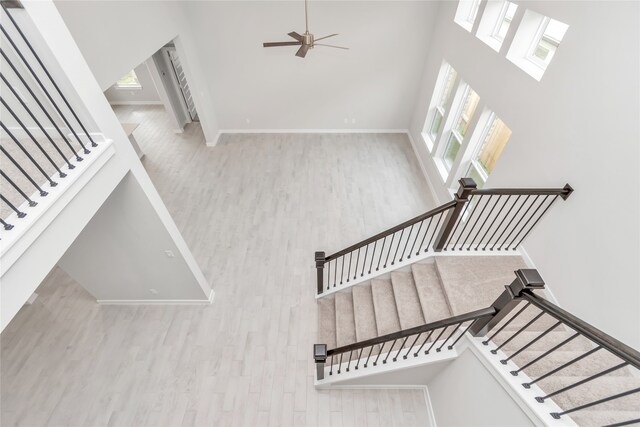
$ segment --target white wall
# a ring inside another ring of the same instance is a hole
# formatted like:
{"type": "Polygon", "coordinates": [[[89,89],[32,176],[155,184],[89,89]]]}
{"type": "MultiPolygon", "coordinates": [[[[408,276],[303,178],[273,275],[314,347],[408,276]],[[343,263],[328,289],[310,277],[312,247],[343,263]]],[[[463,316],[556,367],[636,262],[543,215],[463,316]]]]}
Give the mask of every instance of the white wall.
{"type": "Polygon", "coordinates": [[[133,69],[142,88],[131,89],[119,88],[114,85],[108,88],[104,93],[108,100],[112,105],[119,104],[161,104],[159,95],[145,61],[133,69]]]}
{"type": "Polygon", "coordinates": [[[137,179],[130,172],[123,179],[73,243],[59,262],[59,266],[84,287],[100,301],[111,300],[125,301],[129,300],[161,302],[165,300],[203,300],[203,290],[188,266],[145,194],[137,179]],[[170,251],[173,257],[168,257],[165,251],[170,251]]]}
{"type": "Polygon", "coordinates": [[[200,54],[193,41],[194,35],[184,15],[183,4],[177,1],[72,1],[63,0],[54,2],[103,91],[109,87],[127,72],[147,59],[165,44],[173,40],[180,56],[185,74],[190,85],[205,137],[207,142],[215,143],[218,136],[219,128],[213,105],[214,98],[209,85],[210,76],[200,65],[200,54]]]}
{"type": "MultiPolygon", "coordinates": [[[[450,198],[426,148],[421,133],[438,70],[443,59],[447,60],[481,97],[481,101],[491,108],[514,131],[488,182],[487,187],[557,187],[569,182],[576,191],[566,202],[559,202],[523,245],[554,294],[563,307],[632,346],[640,347],[640,210],[638,184],[640,180],[639,125],[640,110],[639,81],[640,28],[637,24],[640,4],[636,2],[515,1],[521,9],[528,8],[568,24],[569,28],[556,55],[539,83],[505,58],[506,45],[499,54],[453,22],[457,2],[445,2],[440,9],[410,130],[422,161],[441,201],[450,198]]],[[[506,40],[512,37],[519,18],[517,14],[506,40]]]]}
{"type": "Polygon", "coordinates": [[[437,376],[428,383],[429,394],[437,426],[441,427],[452,426],[489,426],[493,427],[502,426],[530,426],[534,424],[508,393],[497,381],[471,351],[467,350],[451,363],[437,376]]]}
{"type": "Polygon", "coordinates": [[[422,68],[425,60],[434,17],[438,2],[321,1],[309,3],[309,29],[317,37],[337,32],[341,35],[325,40],[329,44],[350,47],[348,51],[317,47],[303,59],[295,57],[296,47],[263,48],[262,43],[268,41],[292,41],[287,33],[293,31],[304,33],[304,7],[301,1],[237,1],[217,2],[187,2],[188,17],[193,29],[201,61],[213,90],[217,115],[221,129],[406,129],[411,117],[422,68]]]}

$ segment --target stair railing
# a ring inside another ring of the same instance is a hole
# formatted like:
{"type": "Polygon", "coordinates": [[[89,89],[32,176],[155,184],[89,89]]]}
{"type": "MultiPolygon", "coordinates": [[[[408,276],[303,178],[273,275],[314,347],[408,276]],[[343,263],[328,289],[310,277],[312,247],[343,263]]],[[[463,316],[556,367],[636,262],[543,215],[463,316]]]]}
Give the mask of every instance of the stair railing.
{"type": "Polygon", "coordinates": [[[569,183],[562,188],[540,189],[478,189],[473,178],[461,178],[460,186],[452,201],[328,256],[323,252],[315,252],[315,261],[317,272],[317,294],[355,282],[391,267],[406,264],[412,257],[420,259],[430,253],[445,251],[515,251],[558,199],[566,200],[573,191],[569,183]]]}
{"type": "Polygon", "coordinates": [[[69,102],[14,17],[14,12],[20,13],[22,6],[19,1],[1,1],[2,11],[8,18],[8,25],[0,24],[2,43],[0,50],[2,62],[0,102],[3,110],[3,118],[0,122],[2,133],[0,148],[3,163],[0,175],[4,182],[0,199],[8,210],[0,219],[0,223],[5,231],[13,230],[15,223],[28,215],[41,199],[49,195],[49,189],[58,185],[58,180],[65,179],[70,171],[90,153],[89,148],[98,145],[69,102]]]}
{"type": "MultiPolygon", "coordinates": [[[[534,398],[539,403],[572,389],[589,383],[605,375],[629,367],[640,370],[640,352],[623,343],[554,304],[535,292],[545,288],[545,284],[536,269],[522,269],[515,272],[516,277],[489,307],[439,321],[333,349],[327,349],[326,344],[314,344],[314,358],[317,368],[318,381],[325,379],[327,360],[329,364],[329,375],[339,375],[348,370],[376,366],[381,358],[383,363],[391,363],[408,358],[422,356],[422,349],[426,348],[423,355],[428,355],[435,348],[436,352],[453,350],[458,342],[467,332],[474,337],[486,337],[482,342],[487,347],[499,333],[504,341],[489,352],[494,357],[499,357],[500,364],[506,366],[518,355],[561,325],[571,330],[569,337],[557,343],[541,354],[509,373],[515,377],[528,367],[543,360],[570,342],[580,337],[588,339],[594,345],[590,350],[530,381],[522,383],[522,387],[530,389],[533,384],[556,375],[562,376],[562,370],[598,351],[606,351],[620,359],[610,367],[553,392],[534,398]],[[534,336],[507,357],[500,349],[527,330],[545,316],[549,316],[554,319],[553,325],[541,332],[536,332],[534,336]],[[506,329],[512,322],[532,307],[538,310],[535,315],[517,330],[506,329]],[[487,337],[485,336],[499,325],[498,329],[487,337]],[[524,304],[518,311],[513,312],[520,304],[524,304]]],[[[549,414],[557,420],[568,414],[640,392],[640,388],[614,390],[608,396],[549,414]]],[[[640,419],[623,420],[616,425],[626,425],[639,422],[640,419]]]]}

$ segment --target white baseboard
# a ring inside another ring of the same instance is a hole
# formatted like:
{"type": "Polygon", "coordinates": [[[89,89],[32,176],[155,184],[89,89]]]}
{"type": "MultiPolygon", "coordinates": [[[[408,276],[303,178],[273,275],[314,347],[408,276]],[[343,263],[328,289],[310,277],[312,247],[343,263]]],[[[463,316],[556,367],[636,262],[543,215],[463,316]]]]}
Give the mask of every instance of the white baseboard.
{"type": "Polygon", "coordinates": [[[335,134],[344,133],[360,133],[365,134],[390,133],[394,134],[401,133],[403,134],[408,132],[407,129],[355,129],[347,128],[341,129],[338,129],[223,129],[219,131],[219,135],[224,133],[233,134],[258,134],[262,133],[267,134],[284,134],[289,133],[293,134],[320,133],[320,134],[325,133],[335,134]]]}
{"type": "Polygon", "coordinates": [[[140,106],[147,105],[162,105],[164,104],[160,101],[109,101],[109,104],[113,106],[119,106],[136,105],[140,106]]]}
{"type": "Polygon", "coordinates": [[[204,300],[96,300],[97,303],[101,305],[209,305],[213,303],[214,298],[215,294],[214,290],[211,290],[208,299],[204,300]]]}

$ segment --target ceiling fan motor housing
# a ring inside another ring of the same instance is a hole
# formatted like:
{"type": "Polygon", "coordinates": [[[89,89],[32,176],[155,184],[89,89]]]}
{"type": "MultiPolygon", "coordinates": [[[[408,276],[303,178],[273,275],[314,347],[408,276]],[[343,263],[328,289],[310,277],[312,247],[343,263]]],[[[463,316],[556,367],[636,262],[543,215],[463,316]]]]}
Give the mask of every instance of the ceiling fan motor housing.
{"type": "Polygon", "coordinates": [[[302,38],[303,44],[308,45],[311,47],[313,47],[314,42],[314,38],[313,34],[309,33],[310,32],[305,32],[302,36],[302,38]]]}

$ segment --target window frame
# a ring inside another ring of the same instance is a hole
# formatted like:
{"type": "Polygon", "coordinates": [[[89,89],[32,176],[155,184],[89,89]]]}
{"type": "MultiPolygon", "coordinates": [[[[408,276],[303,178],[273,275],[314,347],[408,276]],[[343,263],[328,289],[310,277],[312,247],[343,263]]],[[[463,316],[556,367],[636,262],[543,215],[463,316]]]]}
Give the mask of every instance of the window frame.
{"type": "MultiPolygon", "coordinates": [[[[514,16],[518,8],[518,5],[508,0],[504,0],[497,20],[493,29],[491,33],[491,37],[503,44],[505,37],[501,37],[499,34],[502,26],[504,22],[507,17],[507,13],[510,6],[515,5],[514,16]]],[[[512,17],[508,22],[507,33],[513,21],[512,17]]]]}
{"type": "Polygon", "coordinates": [[[481,101],[479,96],[468,83],[460,81],[457,91],[463,90],[461,95],[455,95],[456,103],[455,108],[452,108],[447,121],[448,125],[443,130],[443,134],[440,138],[440,146],[437,152],[437,156],[447,176],[445,180],[452,175],[453,170],[457,170],[456,163],[462,154],[467,150],[465,143],[474,132],[476,125],[474,121],[477,116],[477,110],[481,105],[481,101]],[[462,119],[462,115],[464,111],[465,102],[472,90],[479,98],[476,107],[472,116],[468,118],[467,127],[467,131],[464,136],[460,134],[457,129],[458,122],[462,119]],[[450,146],[452,137],[460,144],[455,158],[449,164],[445,156],[450,146]]]}
{"type": "Polygon", "coordinates": [[[555,54],[555,50],[557,50],[561,42],[548,37],[545,38],[545,34],[548,26],[551,21],[551,18],[545,15],[538,29],[531,45],[528,50],[526,58],[531,62],[540,68],[545,69],[550,63],[552,58],[555,54]],[[549,43],[555,47],[554,53],[553,53],[551,58],[548,61],[540,59],[539,57],[535,56],[535,52],[538,47],[543,40],[547,41],[549,43]]]}
{"type": "Polygon", "coordinates": [[[459,76],[455,68],[445,60],[443,60],[438,76],[430,104],[429,110],[423,126],[422,136],[429,152],[434,153],[442,136],[445,125],[450,112],[453,100],[457,91],[457,87],[459,84],[459,76]],[[447,88],[448,77],[452,71],[454,74],[448,99],[443,103],[441,102],[447,88]],[[433,126],[438,115],[441,116],[438,132],[432,133],[433,126]]]}

